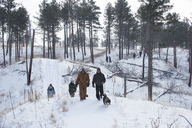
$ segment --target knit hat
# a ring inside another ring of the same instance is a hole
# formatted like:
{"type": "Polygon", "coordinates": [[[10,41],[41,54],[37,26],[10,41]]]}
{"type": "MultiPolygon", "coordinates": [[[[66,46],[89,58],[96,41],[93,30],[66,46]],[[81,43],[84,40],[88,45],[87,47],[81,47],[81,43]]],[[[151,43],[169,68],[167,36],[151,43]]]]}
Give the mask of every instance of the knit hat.
{"type": "Polygon", "coordinates": [[[101,71],[100,68],[97,68],[97,71],[101,71]]]}
{"type": "Polygon", "coordinates": [[[49,85],[52,86],[52,84],[49,85]]]}

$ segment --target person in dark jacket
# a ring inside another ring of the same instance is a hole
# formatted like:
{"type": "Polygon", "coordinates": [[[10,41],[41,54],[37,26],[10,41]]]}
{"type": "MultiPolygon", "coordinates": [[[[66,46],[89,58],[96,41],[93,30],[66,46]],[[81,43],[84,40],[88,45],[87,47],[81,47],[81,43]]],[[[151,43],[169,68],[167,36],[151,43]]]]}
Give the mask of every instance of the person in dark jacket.
{"type": "Polygon", "coordinates": [[[96,97],[99,101],[102,97],[103,95],[103,84],[104,84],[106,80],[104,74],[102,73],[101,72],[100,68],[97,68],[97,73],[94,75],[92,83],[92,84],[94,88],[94,84],[96,84],[96,97]]]}
{"type": "Polygon", "coordinates": [[[69,85],[69,92],[71,97],[74,97],[75,95],[76,89],[76,85],[75,85],[73,80],[72,80],[69,85]]]}
{"type": "Polygon", "coordinates": [[[55,94],[55,90],[53,86],[51,85],[53,84],[50,84],[47,90],[48,98],[53,97],[55,94]]]}

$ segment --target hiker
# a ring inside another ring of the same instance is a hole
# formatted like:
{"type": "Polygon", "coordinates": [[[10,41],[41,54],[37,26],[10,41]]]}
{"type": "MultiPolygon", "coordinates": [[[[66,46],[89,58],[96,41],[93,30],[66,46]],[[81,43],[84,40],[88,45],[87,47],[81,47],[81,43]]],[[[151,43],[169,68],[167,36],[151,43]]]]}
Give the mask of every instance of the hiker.
{"type": "Polygon", "coordinates": [[[55,90],[53,86],[51,85],[53,84],[50,84],[47,90],[47,92],[48,98],[53,97],[55,94],[55,90]]]}
{"type": "Polygon", "coordinates": [[[111,59],[110,55],[109,58],[109,62],[112,62],[111,59]]]}
{"type": "Polygon", "coordinates": [[[72,80],[69,85],[69,93],[71,97],[74,97],[75,95],[76,89],[76,85],[75,85],[73,80],[72,80]]]}
{"type": "Polygon", "coordinates": [[[135,60],[136,55],[134,51],[133,57],[135,60]]]}
{"type": "Polygon", "coordinates": [[[76,85],[80,84],[79,85],[80,98],[81,102],[82,100],[86,100],[87,92],[87,88],[89,85],[90,80],[89,77],[88,73],[86,73],[84,69],[83,67],[81,71],[78,75],[76,81],[76,85]]]}
{"type": "Polygon", "coordinates": [[[103,95],[103,84],[104,84],[106,80],[104,74],[102,73],[101,72],[100,68],[97,68],[97,73],[94,75],[92,83],[92,86],[95,87],[94,84],[96,84],[96,97],[99,101],[102,97],[103,95]]]}
{"type": "Polygon", "coordinates": [[[140,58],[142,54],[142,51],[140,51],[139,54],[140,58]]]}
{"type": "Polygon", "coordinates": [[[108,56],[106,56],[106,62],[108,62],[108,56]]]}

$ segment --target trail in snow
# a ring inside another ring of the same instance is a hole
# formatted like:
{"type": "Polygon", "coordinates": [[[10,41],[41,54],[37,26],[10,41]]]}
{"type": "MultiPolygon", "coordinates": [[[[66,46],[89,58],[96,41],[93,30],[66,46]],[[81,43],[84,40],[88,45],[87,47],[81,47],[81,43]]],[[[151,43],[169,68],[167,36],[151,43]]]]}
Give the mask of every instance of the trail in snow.
{"type": "Polygon", "coordinates": [[[89,97],[87,97],[87,99],[83,101],[80,101],[79,98],[78,92],[77,92],[75,97],[70,99],[74,99],[75,100],[75,104],[74,105],[70,107],[69,111],[66,113],[67,115],[65,119],[68,128],[78,128],[76,127],[85,128],[98,128],[98,126],[102,127],[103,128],[107,128],[119,125],[123,125],[124,123],[122,122],[125,118],[126,117],[122,114],[121,113],[118,106],[114,101],[114,96],[112,99],[111,97],[112,103],[111,105],[107,107],[103,105],[103,101],[102,100],[98,101],[96,98],[95,93],[95,88],[89,87],[88,89],[88,93],[89,97]],[[120,121],[122,121],[121,122],[117,122],[120,121]]]}

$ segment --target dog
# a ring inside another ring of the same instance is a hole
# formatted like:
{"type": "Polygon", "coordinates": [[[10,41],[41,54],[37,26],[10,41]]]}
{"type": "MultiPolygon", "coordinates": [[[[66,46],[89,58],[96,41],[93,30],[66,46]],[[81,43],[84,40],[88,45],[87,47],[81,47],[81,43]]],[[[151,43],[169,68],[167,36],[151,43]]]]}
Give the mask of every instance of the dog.
{"type": "Polygon", "coordinates": [[[108,98],[106,94],[103,94],[103,101],[104,105],[108,107],[111,103],[111,99],[110,101],[109,96],[108,98]]]}

